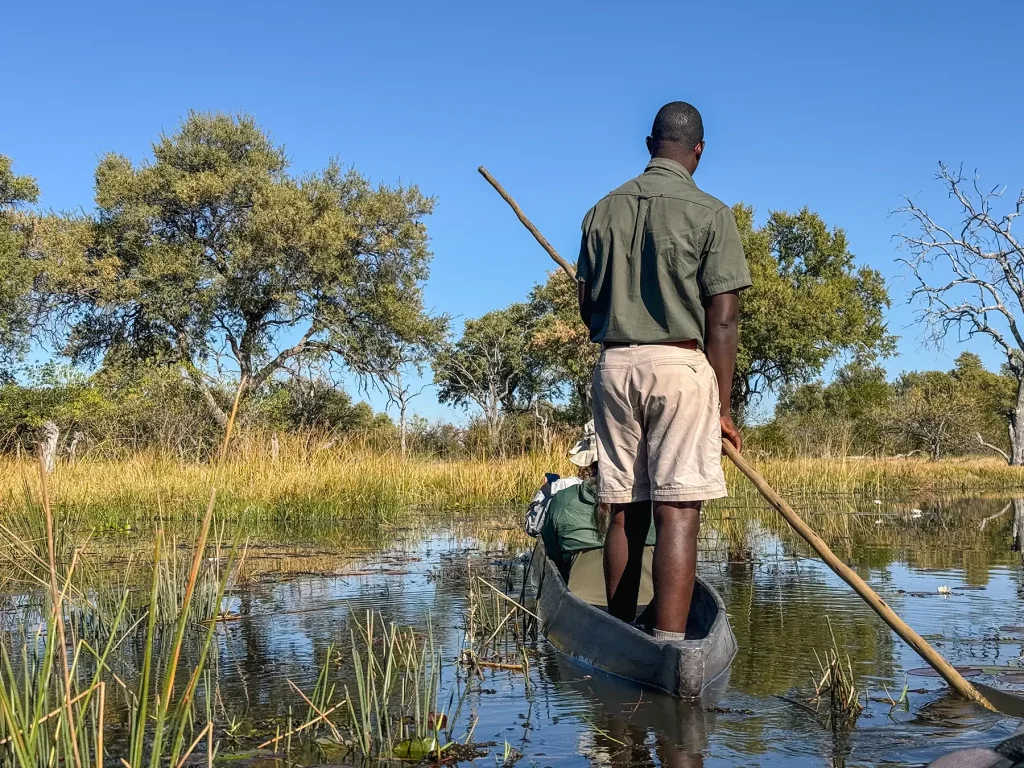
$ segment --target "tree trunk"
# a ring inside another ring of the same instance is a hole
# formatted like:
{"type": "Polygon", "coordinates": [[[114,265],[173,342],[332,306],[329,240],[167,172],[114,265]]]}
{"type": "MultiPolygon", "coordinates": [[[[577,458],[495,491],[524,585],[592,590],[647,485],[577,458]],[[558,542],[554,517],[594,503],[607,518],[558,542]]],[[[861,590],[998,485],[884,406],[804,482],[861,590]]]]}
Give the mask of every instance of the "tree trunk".
{"type": "Polygon", "coordinates": [[[72,440],[68,450],[68,458],[69,464],[74,464],[76,460],[77,452],[79,446],[85,435],[80,431],[74,432],[72,440]]]}
{"type": "Polygon", "coordinates": [[[271,456],[272,460],[275,464],[279,461],[280,453],[280,448],[279,437],[277,433],[271,435],[271,456]]]}
{"type": "Polygon", "coordinates": [[[1017,394],[1015,407],[1009,418],[1009,435],[1011,447],[1011,465],[1018,466],[1024,465],[1024,371],[1016,373],[1017,383],[1017,394]]]}
{"type": "Polygon", "coordinates": [[[57,447],[59,436],[59,429],[55,422],[47,421],[42,425],[42,438],[39,445],[40,454],[42,459],[44,469],[47,474],[52,473],[55,467],[57,447]]]}
{"type": "Polygon", "coordinates": [[[400,417],[400,422],[399,426],[400,432],[400,440],[401,456],[405,459],[407,451],[407,420],[406,418],[407,404],[404,399],[399,403],[400,417]]]}

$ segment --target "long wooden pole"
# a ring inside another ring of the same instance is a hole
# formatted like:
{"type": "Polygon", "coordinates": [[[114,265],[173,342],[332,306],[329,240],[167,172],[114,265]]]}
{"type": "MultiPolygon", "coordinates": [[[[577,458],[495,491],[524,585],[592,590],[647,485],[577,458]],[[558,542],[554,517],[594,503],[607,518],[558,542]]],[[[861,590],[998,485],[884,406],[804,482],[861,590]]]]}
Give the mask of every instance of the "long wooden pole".
{"type": "MultiPolygon", "coordinates": [[[[750,480],[760,493],[838,576],[844,580],[857,594],[955,690],[963,697],[991,711],[997,711],[993,705],[951,665],[923,638],[900,618],[876,592],[854,571],[839,558],[830,548],[728,441],[723,441],[723,451],[741,472],[750,480]]],[[[478,170],[510,206],[520,220],[559,266],[575,281],[576,272],[572,265],[562,258],[529,220],[511,197],[482,165],[478,170]]]]}

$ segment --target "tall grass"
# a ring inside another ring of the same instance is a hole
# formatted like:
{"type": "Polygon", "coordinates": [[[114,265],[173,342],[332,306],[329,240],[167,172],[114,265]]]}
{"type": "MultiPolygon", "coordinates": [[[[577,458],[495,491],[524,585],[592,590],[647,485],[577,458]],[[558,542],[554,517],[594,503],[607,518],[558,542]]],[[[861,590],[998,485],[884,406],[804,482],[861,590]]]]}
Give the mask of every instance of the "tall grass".
{"type": "MultiPolygon", "coordinates": [[[[188,574],[176,570],[176,554],[163,555],[163,533],[155,535],[147,602],[134,622],[129,607],[131,588],[120,583],[75,584],[82,551],[78,546],[68,553],[71,537],[60,535],[62,524],[55,512],[46,462],[40,457],[38,496],[46,536],[21,538],[14,530],[19,525],[31,527],[33,492],[26,472],[22,474],[25,507],[20,518],[5,506],[2,529],[7,538],[7,566],[19,571],[24,581],[39,588],[29,593],[18,621],[19,630],[0,637],[0,761],[23,768],[59,765],[102,768],[106,760],[107,688],[118,684],[124,695],[128,732],[120,762],[127,768],[178,766],[184,763],[205,737],[208,764],[213,762],[213,722],[202,723],[195,710],[197,688],[205,670],[217,623],[210,620],[197,636],[195,628],[205,614],[219,611],[231,570],[233,551],[225,567],[211,578],[208,571],[219,566],[221,559],[206,557],[217,493],[215,481],[192,550],[188,574]],[[133,690],[111,668],[113,650],[133,640],[142,644],[142,664],[133,690]],[[190,651],[190,666],[183,685],[179,679],[179,667],[186,644],[190,651]],[[121,591],[115,614],[109,615],[113,588],[121,591]],[[101,651],[96,651],[96,639],[107,637],[101,651]],[[216,584],[212,596],[203,585],[216,584]],[[91,636],[79,632],[79,628],[91,629],[91,636]],[[199,584],[202,599],[194,599],[199,584]]],[[[226,449],[237,410],[237,396],[224,438],[226,449]]]]}
{"type": "MultiPolygon", "coordinates": [[[[521,504],[531,497],[547,472],[571,473],[572,469],[559,445],[549,454],[526,454],[505,458],[441,459],[375,452],[358,446],[315,443],[298,437],[282,439],[279,458],[273,456],[269,444],[253,438],[243,439],[226,454],[220,468],[218,514],[221,520],[284,521],[297,524],[344,519],[363,520],[370,524],[399,522],[409,512],[422,510],[469,511],[521,504]]],[[[130,532],[138,525],[152,525],[155,509],[164,520],[190,520],[205,501],[211,467],[205,462],[188,462],[154,451],[144,451],[123,459],[86,458],[71,465],[61,465],[51,480],[67,514],[78,518],[86,528],[130,532]]],[[[966,493],[998,489],[1011,492],[1024,491],[1024,472],[995,459],[973,458],[931,462],[920,459],[781,459],[753,457],[758,470],[781,492],[790,496],[867,495],[873,498],[904,498],[923,493],[966,493]]],[[[0,510],[17,503],[29,462],[9,456],[0,458],[0,510]]],[[[732,496],[744,501],[756,497],[756,490],[727,462],[726,471],[732,496]]]]}
{"type": "Polygon", "coordinates": [[[31,587],[11,630],[0,639],[0,762],[21,767],[104,765],[106,734],[122,720],[128,721],[125,752],[119,756],[129,767],[176,765],[195,750],[203,736],[208,739],[207,751],[212,749],[212,724],[201,724],[195,710],[196,689],[205,669],[214,634],[213,622],[197,633],[194,628],[222,602],[233,560],[206,557],[212,503],[192,549],[191,568],[184,574],[174,565],[179,555],[165,552],[163,535],[155,536],[152,560],[146,565],[133,562],[125,579],[90,580],[81,547],[69,552],[59,546],[60,519],[54,514],[43,473],[41,504],[47,533],[45,539],[21,539],[5,523],[4,527],[11,547],[0,560],[0,567],[12,568],[19,559],[22,583],[31,587]],[[143,662],[131,687],[114,670],[126,662],[113,660],[116,650],[124,646],[141,646],[143,662]],[[148,598],[144,603],[129,585],[135,573],[149,569],[148,598]],[[187,645],[191,664],[183,685],[179,677],[179,662],[187,645]],[[117,719],[111,722],[115,699],[117,719]]]}

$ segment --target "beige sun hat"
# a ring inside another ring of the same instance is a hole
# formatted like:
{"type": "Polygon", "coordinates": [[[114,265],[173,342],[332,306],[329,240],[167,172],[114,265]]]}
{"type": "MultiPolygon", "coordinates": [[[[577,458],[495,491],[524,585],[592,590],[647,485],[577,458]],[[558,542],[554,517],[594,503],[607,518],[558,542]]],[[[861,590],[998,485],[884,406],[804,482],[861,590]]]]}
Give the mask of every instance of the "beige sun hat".
{"type": "Polygon", "coordinates": [[[568,454],[571,462],[576,465],[582,467],[586,467],[598,461],[597,448],[597,442],[594,421],[590,420],[584,428],[583,434],[579,441],[571,448],[568,454]]]}

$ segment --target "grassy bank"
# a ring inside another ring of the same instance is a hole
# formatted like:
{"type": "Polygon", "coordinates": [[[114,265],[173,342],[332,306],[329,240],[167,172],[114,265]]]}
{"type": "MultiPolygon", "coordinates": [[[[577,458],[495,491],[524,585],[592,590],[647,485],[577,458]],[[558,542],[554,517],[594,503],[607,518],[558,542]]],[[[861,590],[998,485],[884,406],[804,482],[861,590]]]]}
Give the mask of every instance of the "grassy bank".
{"type": "MultiPolygon", "coordinates": [[[[533,494],[546,471],[569,473],[572,468],[560,450],[552,455],[526,455],[503,459],[434,459],[384,454],[348,447],[284,446],[275,460],[264,446],[242,441],[232,450],[222,468],[218,509],[220,519],[307,521],[362,518],[369,523],[398,522],[409,510],[452,511],[492,510],[498,507],[519,507],[533,494]]],[[[209,464],[180,461],[153,451],[118,459],[86,458],[73,465],[59,464],[50,482],[61,512],[91,525],[118,527],[152,520],[156,514],[165,519],[191,519],[204,507],[213,472],[209,464]]],[[[933,462],[917,459],[753,459],[756,466],[774,486],[786,495],[806,501],[821,497],[846,494],[907,501],[929,494],[970,494],[985,491],[1024,492],[1024,470],[1009,467],[997,459],[979,458],[933,462]]],[[[26,489],[37,487],[37,465],[31,458],[0,457],[0,506],[10,510],[23,508],[26,489]]],[[[727,475],[733,499],[740,502],[756,498],[755,489],[727,462],[727,475]]]]}

